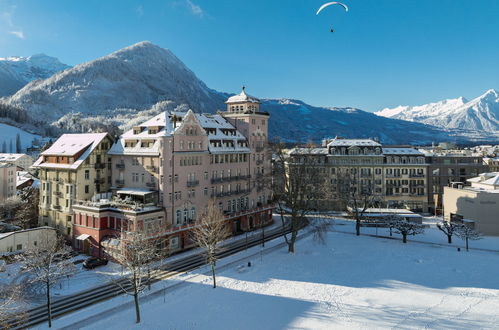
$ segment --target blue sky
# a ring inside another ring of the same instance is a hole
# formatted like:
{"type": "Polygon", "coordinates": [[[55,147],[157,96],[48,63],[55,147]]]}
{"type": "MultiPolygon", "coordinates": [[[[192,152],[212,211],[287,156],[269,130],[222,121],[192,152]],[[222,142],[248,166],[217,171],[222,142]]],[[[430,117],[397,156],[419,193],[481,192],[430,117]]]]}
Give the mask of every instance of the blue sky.
{"type": "Polygon", "coordinates": [[[27,56],[43,52],[71,65],[94,59],[142,40],[148,40],[164,48],[170,49],[210,87],[222,91],[237,92],[243,83],[251,94],[260,97],[285,97],[301,99],[313,105],[332,106],[352,106],[371,111],[403,104],[415,105],[460,96],[473,98],[492,88],[499,89],[499,0],[344,0],[350,7],[348,14],[339,6],[329,7],[318,16],[314,14],[324,0],[167,0],[159,1],[119,0],[43,0],[0,0],[0,57],[15,55],[27,56]],[[328,32],[333,26],[335,33],[328,32]]]}

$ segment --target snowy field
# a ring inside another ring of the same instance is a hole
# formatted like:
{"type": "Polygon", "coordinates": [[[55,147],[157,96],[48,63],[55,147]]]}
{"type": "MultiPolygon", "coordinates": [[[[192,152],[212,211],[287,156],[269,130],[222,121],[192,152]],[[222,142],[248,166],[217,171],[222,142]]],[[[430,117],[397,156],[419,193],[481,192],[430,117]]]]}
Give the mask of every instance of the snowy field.
{"type": "MultiPolygon", "coordinates": [[[[232,256],[232,262],[219,262],[218,288],[213,289],[206,267],[181,277],[186,283],[168,289],[166,293],[142,300],[142,323],[135,326],[133,306],[129,302],[131,297],[121,297],[56,320],[53,325],[57,328],[65,326],[69,329],[83,328],[124,329],[294,329],[375,328],[499,329],[499,282],[496,277],[499,272],[499,253],[481,251],[459,252],[453,247],[411,242],[404,244],[399,240],[394,240],[332,232],[327,235],[327,245],[319,245],[310,235],[297,243],[296,255],[288,255],[285,246],[263,255],[257,254],[249,257],[253,266],[247,268],[247,259],[240,259],[253,251],[248,251],[239,256],[232,256]]],[[[353,224],[340,221],[334,229],[353,232],[353,224]]],[[[436,232],[430,228],[427,233],[430,239],[436,232]]],[[[489,242],[497,242],[497,238],[491,238],[489,242]]],[[[281,243],[280,239],[268,245],[281,243]]],[[[179,279],[165,281],[172,283],[179,279]]],[[[446,243],[443,234],[441,240],[446,243]]]]}
{"type": "Polygon", "coordinates": [[[33,139],[40,139],[41,137],[37,135],[29,133],[23,130],[16,127],[1,123],[0,124],[0,147],[5,143],[7,148],[7,152],[10,152],[9,148],[12,141],[12,148],[13,148],[12,152],[15,153],[16,141],[16,137],[19,133],[21,140],[22,152],[25,152],[27,147],[31,147],[33,139]]]}

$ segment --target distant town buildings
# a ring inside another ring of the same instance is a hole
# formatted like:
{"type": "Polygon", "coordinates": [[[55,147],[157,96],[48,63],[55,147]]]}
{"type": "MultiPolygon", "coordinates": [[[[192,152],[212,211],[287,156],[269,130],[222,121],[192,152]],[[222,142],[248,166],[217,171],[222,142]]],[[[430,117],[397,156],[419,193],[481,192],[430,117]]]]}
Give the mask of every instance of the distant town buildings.
{"type": "Polygon", "coordinates": [[[483,173],[476,177],[467,180],[472,186],[465,186],[462,182],[458,183],[454,183],[449,186],[444,188],[443,200],[444,208],[444,218],[448,221],[461,222],[466,219],[469,225],[473,225],[476,230],[486,235],[499,235],[499,172],[491,172],[489,173],[483,173]]]}
{"type": "Polygon", "coordinates": [[[17,153],[0,153],[0,163],[9,163],[13,164],[18,167],[18,170],[28,170],[33,163],[33,159],[29,156],[27,154],[17,153]]]}

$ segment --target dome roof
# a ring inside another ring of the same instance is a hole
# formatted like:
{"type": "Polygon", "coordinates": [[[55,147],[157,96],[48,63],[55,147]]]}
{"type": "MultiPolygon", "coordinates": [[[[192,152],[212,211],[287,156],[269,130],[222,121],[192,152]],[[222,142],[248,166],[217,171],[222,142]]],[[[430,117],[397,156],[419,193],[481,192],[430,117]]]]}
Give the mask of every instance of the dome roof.
{"type": "Polygon", "coordinates": [[[256,103],[260,103],[260,100],[257,98],[249,95],[245,93],[245,86],[244,88],[243,86],[242,91],[240,94],[229,97],[227,101],[226,102],[227,104],[232,103],[238,103],[247,102],[256,103]]]}

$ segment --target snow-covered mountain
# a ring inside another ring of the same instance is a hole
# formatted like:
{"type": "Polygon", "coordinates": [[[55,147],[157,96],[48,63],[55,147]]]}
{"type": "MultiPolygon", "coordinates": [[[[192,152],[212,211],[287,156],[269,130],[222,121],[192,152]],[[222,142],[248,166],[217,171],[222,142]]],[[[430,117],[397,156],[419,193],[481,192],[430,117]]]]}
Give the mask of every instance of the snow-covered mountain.
{"type": "Polygon", "coordinates": [[[69,66],[60,62],[57,58],[48,56],[44,54],[36,54],[29,57],[14,57],[0,58],[0,97],[14,94],[28,83],[31,81],[38,79],[44,79],[48,78],[57,72],[67,69],[69,66]]]}
{"type": "Polygon", "coordinates": [[[70,69],[60,72],[45,80],[38,80],[30,83],[7,100],[8,104],[24,108],[33,116],[50,119],[54,121],[68,113],[77,112],[90,116],[112,114],[115,109],[146,109],[160,101],[169,100],[181,104],[185,104],[199,111],[211,111],[222,108],[225,96],[210,89],[202,82],[172,53],[149,42],[142,42],[89,62],[77,65],[70,69]]]}
{"type": "MultiPolygon", "coordinates": [[[[90,62],[84,63],[58,73],[44,80],[33,81],[13,95],[2,100],[9,106],[25,109],[32,120],[28,121],[32,126],[50,126],[51,130],[46,129],[43,133],[56,135],[64,131],[85,132],[95,130],[106,130],[118,126],[124,129],[139,119],[143,120],[156,114],[160,111],[178,109],[185,110],[190,108],[197,112],[213,112],[225,109],[225,101],[230,94],[219,92],[209,88],[172,53],[149,42],[141,42],[90,62]]],[[[451,132],[422,124],[381,117],[358,109],[314,107],[298,100],[286,99],[263,100],[262,109],[271,113],[270,128],[271,137],[279,137],[286,141],[292,142],[319,141],[324,138],[339,135],[345,137],[376,137],[385,143],[401,144],[412,143],[422,144],[437,141],[455,140],[451,132]]]]}
{"type": "Polygon", "coordinates": [[[427,124],[446,128],[471,130],[493,132],[499,131],[499,94],[496,90],[491,89],[484,94],[470,101],[468,101],[462,97],[442,101],[419,106],[401,106],[391,109],[387,108],[375,113],[379,116],[395,119],[399,119],[427,124]]]}

